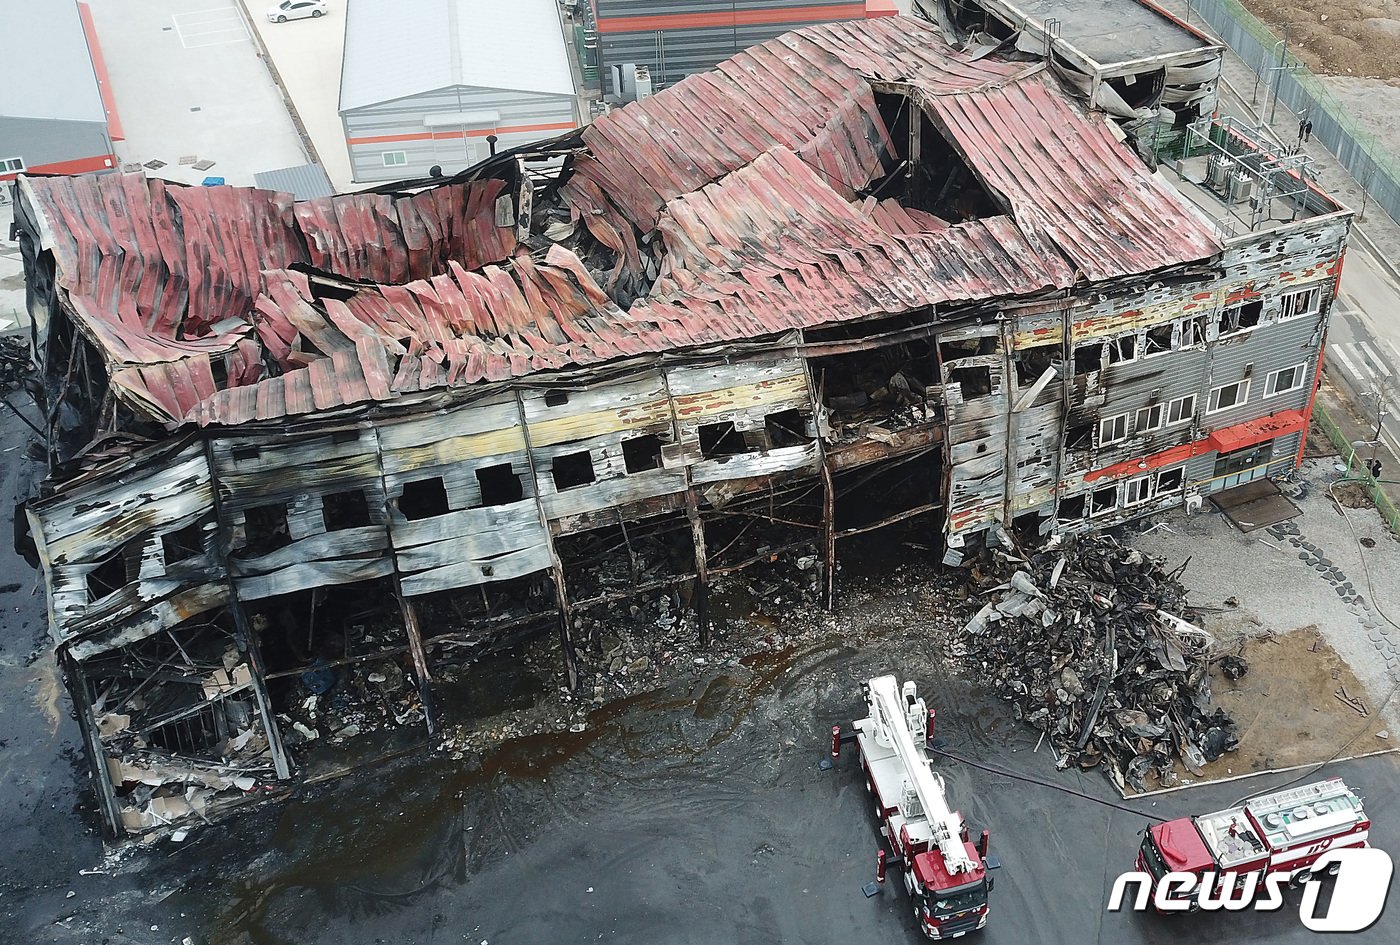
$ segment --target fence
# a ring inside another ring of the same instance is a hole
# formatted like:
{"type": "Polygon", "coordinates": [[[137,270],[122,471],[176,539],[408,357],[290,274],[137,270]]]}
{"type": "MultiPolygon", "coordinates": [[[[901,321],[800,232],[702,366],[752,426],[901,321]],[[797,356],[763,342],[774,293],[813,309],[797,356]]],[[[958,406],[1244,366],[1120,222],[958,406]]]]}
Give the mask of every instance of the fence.
{"type": "Polygon", "coordinates": [[[1322,142],[1380,206],[1394,219],[1400,219],[1400,163],[1371,135],[1359,126],[1349,112],[1303,64],[1297,57],[1285,51],[1279,37],[1235,0],[1189,0],[1191,10],[1200,15],[1231,48],[1259,77],[1260,84],[1271,91],[1276,87],[1278,99],[1297,115],[1306,115],[1313,124],[1312,134],[1322,142]]]}
{"type": "Polygon", "coordinates": [[[1357,450],[1332,418],[1321,402],[1314,402],[1313,418],[1326,434],[1346,466],[1345,478],[1359,483],[1373,502],[1380,515],[1394,534],[1400,535],[1400,512],[1393,501],[1386,495],[1377,479],[1371,475],[1367,459],[1359,456],[1357,450]]]}

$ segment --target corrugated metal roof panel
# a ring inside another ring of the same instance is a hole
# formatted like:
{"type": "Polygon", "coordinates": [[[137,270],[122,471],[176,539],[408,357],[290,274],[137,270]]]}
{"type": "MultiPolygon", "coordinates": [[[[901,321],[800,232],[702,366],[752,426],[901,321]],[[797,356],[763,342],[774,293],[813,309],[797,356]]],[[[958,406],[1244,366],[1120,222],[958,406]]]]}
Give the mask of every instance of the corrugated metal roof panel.
{"type": "Polygon", "coordinates": [[[257,188],[291,194],[298,201],[331,196],[334,191],[330,181],[321,165],[314,163],[300,165],[255,173],[254,182],[257,188]]]}

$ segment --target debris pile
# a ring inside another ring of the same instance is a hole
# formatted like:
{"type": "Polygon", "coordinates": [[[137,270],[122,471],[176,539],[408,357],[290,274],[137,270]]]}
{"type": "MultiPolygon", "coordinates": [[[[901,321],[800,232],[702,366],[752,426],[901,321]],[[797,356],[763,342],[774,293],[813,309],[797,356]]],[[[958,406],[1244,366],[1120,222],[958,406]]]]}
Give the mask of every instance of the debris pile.
{"type": "Polygon", "coordinates": [[[0,338],[0,393],[7,393],[18,389],[22,386],[24,379],[33,372],[28,344],[21,335],[7,335],[0,338]]]}
{"type": "Polygon", "coordinates": [[[1012,703],[1016,714],[1044,733],[1059,754],[1059,766],[1095,767],[1104,761],[1107,775],[1123,788],[1124,782],[1141,792],[1150,774],[1163,786],[1175,783],[1177,761],[1198,776],[1203,766],[1238,745],[1233,722],[1221,709],[1209,712],[1211,694],[1208,680],[1212,639],[1182,616],[1190,614],[1179,569],[1168,574],[1162,561],[1121,545],[1114,537],[1099,533],[1020,558],[1007,542],[989,543],[988,556],[970,568],[974,601],[983,603],[966,625],[959,648],[990,677],[999,695],[1012,703]]]}
{"type": "Polygon", "coordinates": [[[338,669],[316,666],[301,675],[299,699],[286,712],[279,715],[287,747],[296,748],[325,736],[336,742],[368,732],[423,724],[423,711],[415,680],[395,659],[387,659],[338,669]]]}

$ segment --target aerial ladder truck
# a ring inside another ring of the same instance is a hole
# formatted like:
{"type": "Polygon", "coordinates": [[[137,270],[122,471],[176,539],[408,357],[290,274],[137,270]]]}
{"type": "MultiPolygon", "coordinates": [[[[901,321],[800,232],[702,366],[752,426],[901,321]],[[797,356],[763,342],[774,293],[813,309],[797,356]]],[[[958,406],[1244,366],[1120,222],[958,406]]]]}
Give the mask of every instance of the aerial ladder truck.
{"type": "MultiPolygon", "coordinates": [[[[853,723],[868,791],[873,795],[881,833],[890,846],[912,900],[915,917],[927,937],[938,940],[958,937],[985,926],[988,914],[988,893],[992,887],[987,860],[989,833],[984,829],[976,844],[970,842],[962,814],[950,808],[941,776],[931,770],[927,748],[930,715],[912,680],[900,686],[892,674],[868,680],[865,692],[869,716],[853,723]]],[[[879,878],[884,881],[885,851],[879,851],[879,878]]]]}

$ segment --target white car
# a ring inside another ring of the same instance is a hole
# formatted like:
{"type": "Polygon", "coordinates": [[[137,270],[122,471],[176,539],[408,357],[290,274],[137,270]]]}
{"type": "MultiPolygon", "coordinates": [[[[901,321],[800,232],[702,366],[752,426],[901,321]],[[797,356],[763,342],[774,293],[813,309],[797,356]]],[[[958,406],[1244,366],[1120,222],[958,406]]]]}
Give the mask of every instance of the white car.
{"type": "Polygon", "coordinates": [[[323,0],[284,0],[280,4],[269,9],[267,15],[269,20],[276,23],[283,23],[293,19],[308,18],[319,18],[326,12],[328,4],[323,0]]]}

